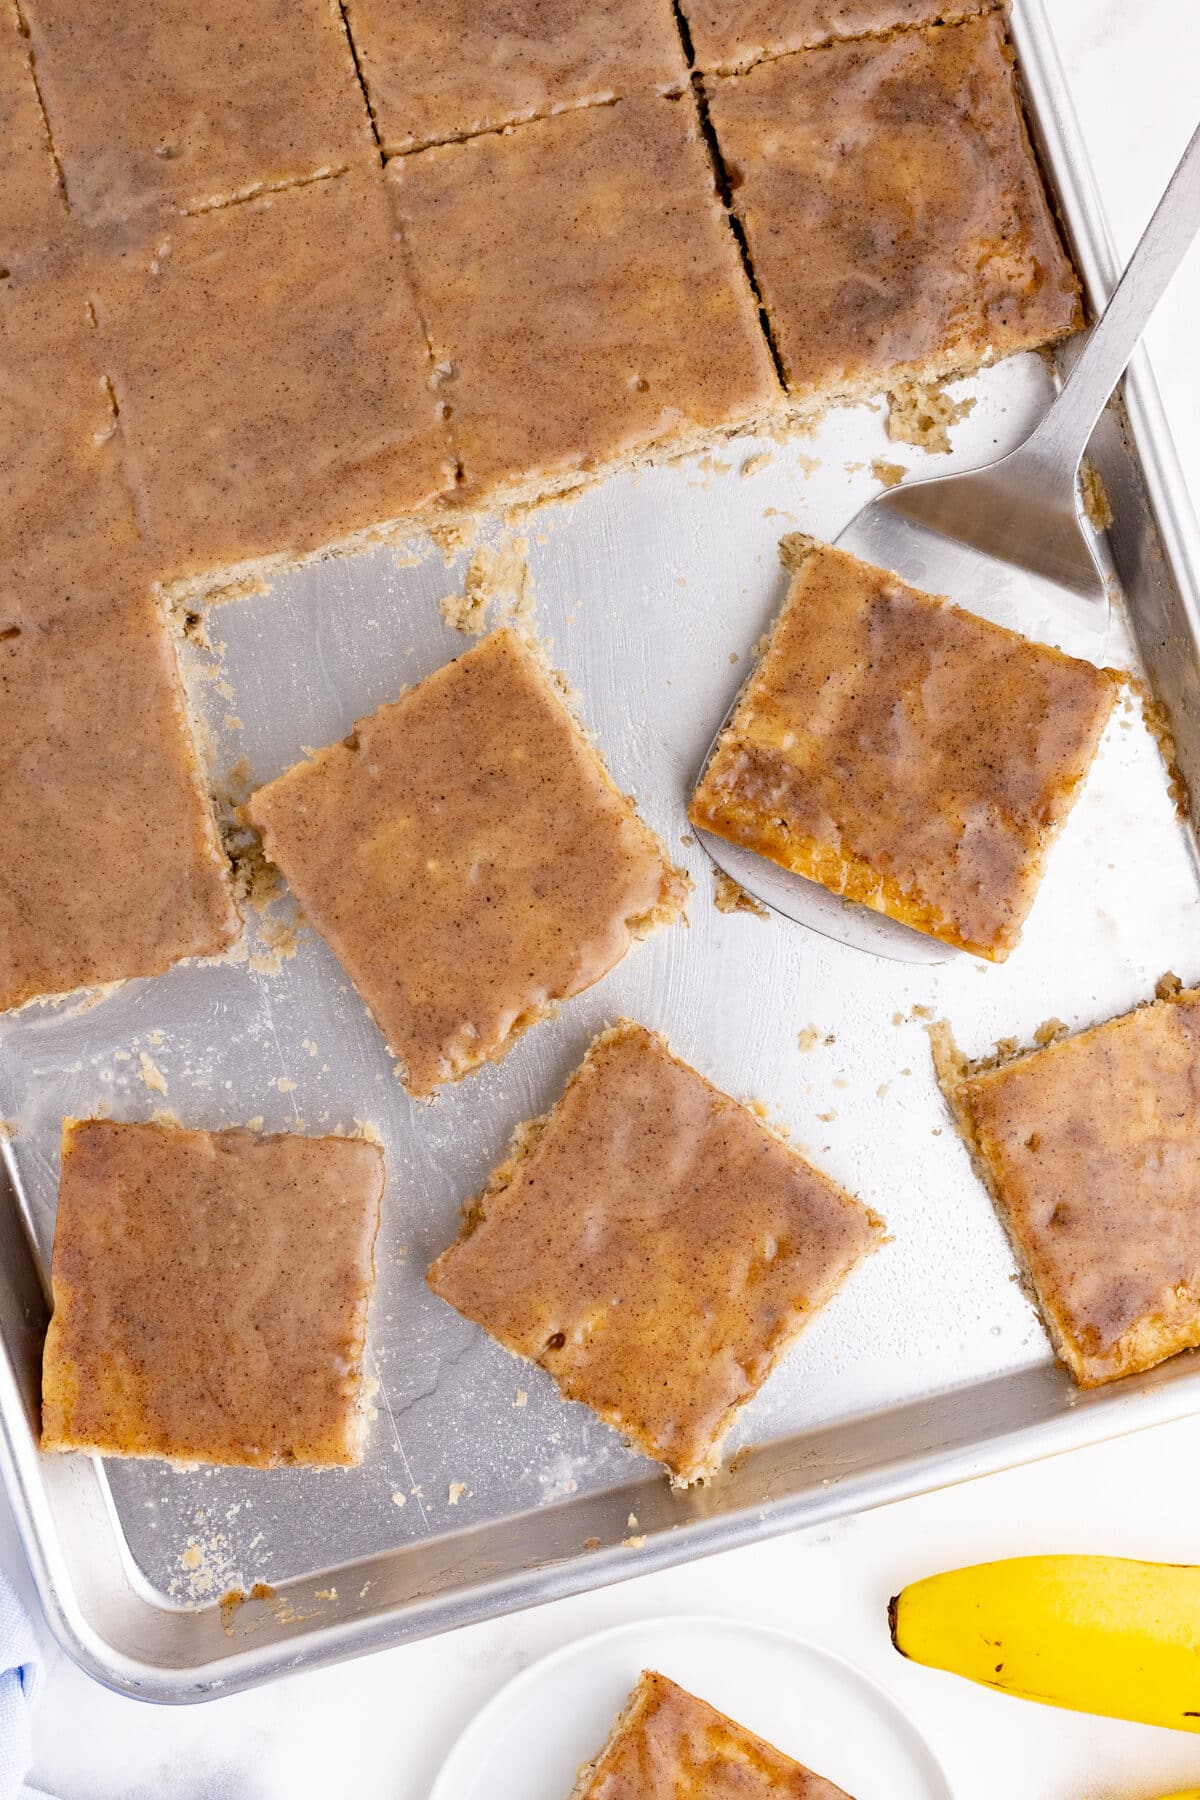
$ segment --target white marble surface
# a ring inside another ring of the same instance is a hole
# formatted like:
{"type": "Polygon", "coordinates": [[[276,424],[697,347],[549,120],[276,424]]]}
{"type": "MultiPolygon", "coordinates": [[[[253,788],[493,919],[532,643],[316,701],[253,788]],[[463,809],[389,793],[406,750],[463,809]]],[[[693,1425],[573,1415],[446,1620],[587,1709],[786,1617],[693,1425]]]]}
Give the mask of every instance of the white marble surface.
{"type": "MultiPolygon", "coordinates": [[[[888,1644],[884,1605],[899,1585],[931,1568],[1035,1550],[1094,1550],[1174,1560],[1200,1560],[1200,1419],[754,1548],[192,1710],[150,1709],[105,1693],[48,1648],[50,1670],[35,1720],[36,1780],[64,1800],[244,1800],[425,1799],[435,1771],[459,1729],[500,1683],[536,1656],[592,1630],[636,1616],[704,1610],[770,1622],[811,1638],[858,1663],[892,1693],[934,1744],[960,1800],[1143,1800],[1200,1781],[1200,1738],[1079,1717],[1006,1700],[903,1663],[888,1644]]],[[[1130,250],[1200,113],[1200,6],[1191,0],[1048,0],[1118,247],[1130,250]]],[[[1200,252],[1194,252],[1150,331],[1151,354],[1192,490],[1200,495],[1200,252]]],[[[0,1560],[33,1600],[10,1518],[0,1497],[0,1560]]]]}

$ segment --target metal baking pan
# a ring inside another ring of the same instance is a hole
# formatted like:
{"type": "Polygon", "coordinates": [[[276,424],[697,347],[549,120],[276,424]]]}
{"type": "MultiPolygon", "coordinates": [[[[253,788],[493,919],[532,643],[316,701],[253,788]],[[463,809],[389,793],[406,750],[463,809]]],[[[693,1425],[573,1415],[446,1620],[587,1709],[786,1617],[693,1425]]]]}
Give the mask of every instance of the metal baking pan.
{"type": "MultiPolygon", "coordinates": [[[[691,927],[662,932],[493,1067],[423,1107],[406,1098],[366,1012],[319,940],[301,930],[291,956],[261,919],[247,958],[127,985],[100,1001],[28,1009],[0,1025],[0,1114],[14,1123],[0,1214],[0,1460],[48,1619],[66,1650],[96,1678],[134,1696],[175,1702],[216,1696],[284,1672],[432,1633],[1200,1409],[1197,1353],[1109,1389],[1081,1395],[1054,1363],[989,1206],[942,1109],[918,1007],[949,1018],[969,1052],[1056,1015],[1074,1026],[1128,1008],[1168,969],[1200,976],[1200,888],[1193,843],[1172,806],[1158,748],[1134,709],[1118,718],[1052,862],[1020,950],[999,969],[962,956],[934,970],[877,961],[784,923],[716,912],[709,866],[686,837],[685,800],[706,744],[783,592],[775,544],[792,527],[831,537],[874,487],[873,459],[933,466],[886,440],[881,408],[835,411],[809,438],[723,446],[712,455],[614,480],[526,523],[539,626],[574,685],[615,775],[696,876],[691,927]],[[706,1488],[680,1494],[598,1422],[427,1293],[421,1277],[520,1121],[547,1108],[598,1028],[623,1013],[666,1031],[676,1049],[727,1090],[767,1101],[817,1163],[884,1213],[895,1237],[817,1320],[739,1423],[734,1468],[706,1488]],[[342,1129],[367,1119],[384,1138],[390,1171],[369,1342],[381,1393],[364,1466],[355,1472],[197,1470],[39,1454],[34,1433],[61,1115],[101,1109],[136,1119],[164,1107],[191,1124],[342,1129]],[[258,1582],[271,1590],[236,1607],[220,1596],[258,1582]]],[[[189,651],[191,692],[209,724],[214,768],[266,779],[462,648],[434,604],[464,573],[427,544],[407,563],[389,549],[305,569],[211,617],[220,654],[189,651]]],[[[1200,777],[1200,552],[1151,381],[1136,365],[1093,446],[1117,519],[1107,539],[1122,599],[1110,660],[1141,665],[1168,710],[1182,773],[1200,777]]],[[[1012,24],[1036,133],[1093,308],[1104,301],[1111,253],[1040,0],[1018,0],[1012,24]]],[[[1048,363],[1029,355],[964,385],[978,403],[955,432],[955,462],[977,462],[1020,439],[1050,392],[1048,363]]]]}

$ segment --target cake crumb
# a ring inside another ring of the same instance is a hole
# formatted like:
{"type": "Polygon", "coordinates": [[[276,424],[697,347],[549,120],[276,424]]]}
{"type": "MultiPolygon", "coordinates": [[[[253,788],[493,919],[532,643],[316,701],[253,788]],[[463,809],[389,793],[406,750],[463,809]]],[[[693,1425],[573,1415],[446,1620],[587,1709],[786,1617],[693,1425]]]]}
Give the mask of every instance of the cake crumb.
{"type": "Polygon", "coordinates": [[[218,1603],[221,1625],[224,1635],[228,1638],[234,1637],[234,1619],[239,1608],[246,1603],[249,1597],[245,1592],[239,1589],[231,1589],[221,1595],[218,1603]]]}
{"type": "Polygon", "coordinates": [[[139,1072],[142,1083],[149,1089],[164,1094],[168,1093],[168,1084],[166,1078],[145,1050],[139,1052],[139,1072]]]}
{"type": "Polygon", "coordinates": [[[529,545],[528,538],[503,533],[496,545],[482,544],[477,547],[470,558],[461,595],[446,595],[438,603],[445,624],[467,635],[479,636],[487,629],[489,612],[494,608],[498,619],[526,626],[534,614],[533,583],[527,560],[529,545]]]}
{"type": "Polygon", "coordinates": [[[392,1493],[391,1497],[392,1503],[396,1506],[401,1508],[405,1506],[407,1502],[407,1496],[401,1491],[397,1490],[392,1493]]]}
{"type": "Polygon", "coordinates": [[[1183,990],[1183,981],[1172,971],[1167,971],[1156,981],[1155,992],[1156,998],[1163,1000],[1172,998],[1183,990]]]}
{"type": "Polygon", "coordinates": [[[627,1518],[627,1529],[635,1531],[638,1526],[639,1522],[635,1513],[631,1512],[627,1518]]]}
{"type": "Polygon", "coordinates": [[[477,592],[473,592],[467,584],[462,594],[446,594],[439,599],[438,608],[444,623],[449,627],[466,635],[481,635],[486,629],[487,598],[477,592]]]}
{"type": "Polygon", "coordinates": [[[796,571],[800,567],[816,546],[816,540],[811,534],[799,531],[792,531],[784,534],[779,540],[778,549],[779,560],[784,568],[790,571],[796,571]]]}
{"type": "Polygon", "coordinates": [[[1060,1018],[1052,1017],[1042,1022],[1034,1032],[1034,1042],[1039,1048],[1044,1048],[1064,1038],[1069,1035],[1069,1028],[1060,1018]]]}
{"type": "MultiPolygon", "coordinates": [[[[465,521],[453,520],[440,521],[429,528],[429,536],[436,548],[440,550],[445,566],[449,567],[459,556],[473,544],[477,528],[476,523],[469,519],[465,521]]],[[[410,566],[402,562],[401,566],[410,566]]]]}
{"type": "Polygon", "coordinates": [[[284,887],[278,872],[269,865],[264,865],[264,874],[257,879],[248,900],[257,915],[254,927],[258,941],[265,947],[248,956],[248,966],[255,973],[270,976],[277,974],[285,961],[295,957],[306,921],[302,911],[284,887]]]}
{"type": "Polygon", "coordinates": [[[315,1599],[322,1600],[332,1601],[338,1599],[338,1591],[335,1585],[330,1587],[315,1591],[315,1599]]]}
{"type": "Polygon", "coordinates": [[[467,1484],[459,1481],[449,1483],[447,1494],[447,1506],[456,1506],[459,1502],[468,1492],[467,1484]]]}
{"type": "Polygon", "coordinates": [[[528,1402],[528,1394],[526,1390],[517,1389],[512,1405],[516,1408],[524,1408],[528,1402]]]}
{"type": "Polygon", "coordinates": [[[226,776],[226,787],[230,801],[236,805],[241,804],[249,796],[254,784],[254,768],[249,758],[244,755],[237,759],[229,769],[226,776]]]}
{"type": "Polygon", "coordinates": [[[723,475],[729,472],[731,466],[729,462],[715,458],[711,452],[707,452],[700,456],[696,465],[701,473],[723,475]]]}
{"type": "Polygon", "coordinates": [[[634,1549],[640,1549],[645,1545],[646,1539],[644,1535],[638,1535],[636,1536],[628,1536],[622,1540],[623,1546],[634,1549]]]}
{"type": "Polygon", "coordinates": [[[1081,489],[1085,513],[1093,527],[1098,531],[1104,531],[1110,528],[1115,520],[1107,489],[1099,472],[1090,459],[1084,457],[1080,470],[1081,489]]]}
{"type": "Polygon", "coordinates": [[[894,442],[904,442],[932,453],[950,453],[950,428],[969,415],[977,403],[973,397],[953,400],[940,383],[906,382],[888,395],[887,437],[894,442]]]}
{"type": "Polygon", "coordinates": [[[742,477],[750,477],[760,472],[773,462],[773,452],[769,450],[761,450],[753,453],[744,460],[741,466],[740,473],[742,477]]]}
{"type": "Polygon", "coordinates": [[[760,919],[769,920],[770,916],[769,910],[745,890],[722,869],[714,868],[714,905],[720,913],[747,913],[760,919]]]}
{"type": "Polygon", "coordinates": [[[1177,763],[1175,742],[1166,710],[1141,679],[1125,673],[1122,678],[1139,703],[1143,722],[1158,746],[1168,776],[1168,793],[1174,805],[1177,817],[1183,822],[1189,818],[1190,804],[1187,787],[1177,763]]]}
{"type": "Polygon", "coordinates": [[[807,477],[813,475],[823,466],[820,458],[810,453],[795,450],[792,459],[800,473],[807,477]]]}
{"type": "Polygon", "coordinates": [[[822,1034],[816,1026],[810,1024],[802,1029],[798,1035],[798,1048],[803,1053],[808,1053],[814,1050],[822,1041],[822,1034]]]}
{"type": "MultiPolygon", "coordinates": [[[[223,1533],[214,1533],[206,1537],[190,1536],[178,1559],[182,1575],[169,1582],[168,1591],[173,1597],[182,1595],[185,1600],[196,1603],[208,1600],[215,1594],[228,1594],[241,1589],[227,1538],[223,1533]]],[[[203,1520],[203,1513],[198,1513],[197,1522],[203,1520]]]]}
{"type": "Polygon", "coordinates": [[[871,462],[870,469],[874,479],[882,484],[884,488],[890,489],[900,484],[908,472],[906,466],[880,458],[871,462]]]}

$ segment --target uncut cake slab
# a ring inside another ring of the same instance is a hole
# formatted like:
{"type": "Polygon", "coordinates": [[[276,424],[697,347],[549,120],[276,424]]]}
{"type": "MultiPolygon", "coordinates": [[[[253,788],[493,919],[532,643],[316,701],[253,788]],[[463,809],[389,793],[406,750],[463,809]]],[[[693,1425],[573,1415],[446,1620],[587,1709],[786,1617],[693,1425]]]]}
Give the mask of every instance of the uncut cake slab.
{"type": "MultiPolygon", "coordinates": [[[[863,1505],[926,1482],[1184,1408],[1195,1380],[1183,1359],[1132,1387],[1076,1406],[1035,1311],[1018,1286],[1004,1233],[944,1109],[933,1072],[925,1025],[947,1016],[966,1055],[984,1054],[1000,1035],[1031,1037],[1052,1011],[1074,1030],[1128,1010],[1169,967],[1193,984],[1200,905],[1187,829],[1177,817],[1159,747],[1134,702],[1118,701],[1093,768],[1053,849],[1018,951],[994,967],[964,954],[932,974],[874,961],[781,922],[715,908],[712,872],[685,819],[707,746],[787,594],[778,540],[792,530],[831,540],[882,480],[969,465],[1017,441],[1051,392],[1046,363],[1028,354],[957,386],[949,457],[888,438],[882,402],[832,412],[802,437],[735,437],[682,461],[616,474],[567,504],[482,528],[491,556],[422,538],[278,575],[267,591],[221,605],[180,649],[215,788],[231,809],[470,648],[437,604],[489,585],[501,591],[485,623],[503,625],[506,598],[564,675],[614,784],[695,885],[682,923],[654,933],[489,1064],[425,1101],[407,1094],[367,1005],[285,888],[252,881],[244,945],[106,994],[25,1008],[0,1022],[0,1114],[13,1193],[0,1327],[18,1369],[43,1302],[23,1230],[49,1266],[62,1118],[176,1119],[201,1129],[378,1135],[388,1163],[364,1372],[378,1386],[359,1469],[193,1469],[65,1456],[19,1462],[40,1555],[60,1598],[59,1628],[101,1678],[154,1698],[201,1697],[325,1656],[349,1653],[863,1505]],[[428,1289],[425,1271],[457,1236],[460,1208],[504,1158],[515,1126],[550,1112],[596,1036],[624,1016],[665,1034],[675,1054],[723,1093],[761,1104],[811,1166],[886,1219],[891,1240],[855,1270],[740,1414],[713,1482],[673,1493],[661,1469],[428,1289]]],[[[1110,429],[1094,449],[1118,515],[1114,544],[1126,567],[1154,575],[1138,469],[1110,429]]],[[[1128,617],[1119,608],[1106,660],[1139,667],[1128,617]]],[[[5,1400],[10,1445],[26,1427],[15,1385],[5,1400]]],[[[617,452],[649,439],[632,409],[617,452]]],[[[1144,619],[1168,595],[1133,592],[1144,619]]]]}

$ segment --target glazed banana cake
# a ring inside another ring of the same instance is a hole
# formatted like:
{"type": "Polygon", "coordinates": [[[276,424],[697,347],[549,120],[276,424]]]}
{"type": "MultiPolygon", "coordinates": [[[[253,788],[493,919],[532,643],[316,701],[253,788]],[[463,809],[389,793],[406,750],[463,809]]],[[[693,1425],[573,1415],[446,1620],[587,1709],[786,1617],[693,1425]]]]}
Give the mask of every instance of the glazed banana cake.
{"type": "Polygon", "coordinates": [[[992,961],[1002,961],[1014,947],[1040,881],[1045,855],[1076,799],[1118,692],[1112,674],[969,614],[835,548],[812,544],[800,564],[764,655],[719,739],[690,804],[691,822],[918,930],[992,961]]]}
{"type": "Polygon", "coordinates": [[[95,1118],[64,1123],[60,1188],[52,1262],[53,1311],[44,1353],[42,1447],[48,1450],[87,1450],[110,1456],[152,1456],[176,1462],[272,1467],[282,1464],[352,1465],[360,1461],[368,1411],[363,1359],[384,1169],[382,1151],[370,1141],[338,1137],[262,1136],[248,1130],[204,1131],[95,1118]]]}
{"type": "Polygon", "coordinates": [[[478,506],[535,499],[638,462],[653,450],[676,453],[776,417],[782,398],[752,290],[721,201],[691,89],[678,98],[641,94],[392,160],[387,172],[411,263],[419,311],[426,322],[461,473],[458,502],[478,506]]]}
{"type": "Polygon", "coordinates": [[[637,939],[678,917],[690,885],[608,774],[542,655],[510,629],[501,629],[356,726],[348,739],[320,751],[254,794],[244,810],[311,920],[345,968],[378,1023],[410,1092],[420,1097],[505,1054],[524,1029],[607,974],[637,939]]]}
{"type": "Polygon", "coordinates": [[[756,1116],[673,1055],[662,1037],[627,1020],[598,1037],[550,1115],[519,1132],[512,1154],[466,1211],[461,1236],[428,1271],[431,1288],[515,1354],[536,1362],[553,1377],[565,1399],[584,1402],[683,1487],[714,1472],[727,1431],[810,1318],[829,1301],[861,1257],[883,1239],[881,1219],[809,1164],[756,1116]]]}
{"type": "Polygon", "coordinates": [[[939,1079],[978,1169],[985,1180],[1059,1356],[1081,1386],[1091,1387],[1141,1371],[1200,1343],[1200,990],[1183,990],[1040,1049],[973,1064],[960,1056],[945,1025],[933,1037],[939,1079]]]}
{"type": "Polygon", "coordinates": [[[657,1671],[644,1671],[596,1761],[582,1769],[570,1800],[850,1800],[850,1796],[657,1671]]]}
{"type": "Polygon", "coordinates": [[[973,370],[1003,355],[1055,341],[1081,325],[1080,288],[1060,240],[1026,130],[1003,19],[993,14],[963,22],[841,42],[764,62],[741,75],[704,78],[710,116],[792,402],[801,413],[915,381],[927,382],[973,370]]]}

